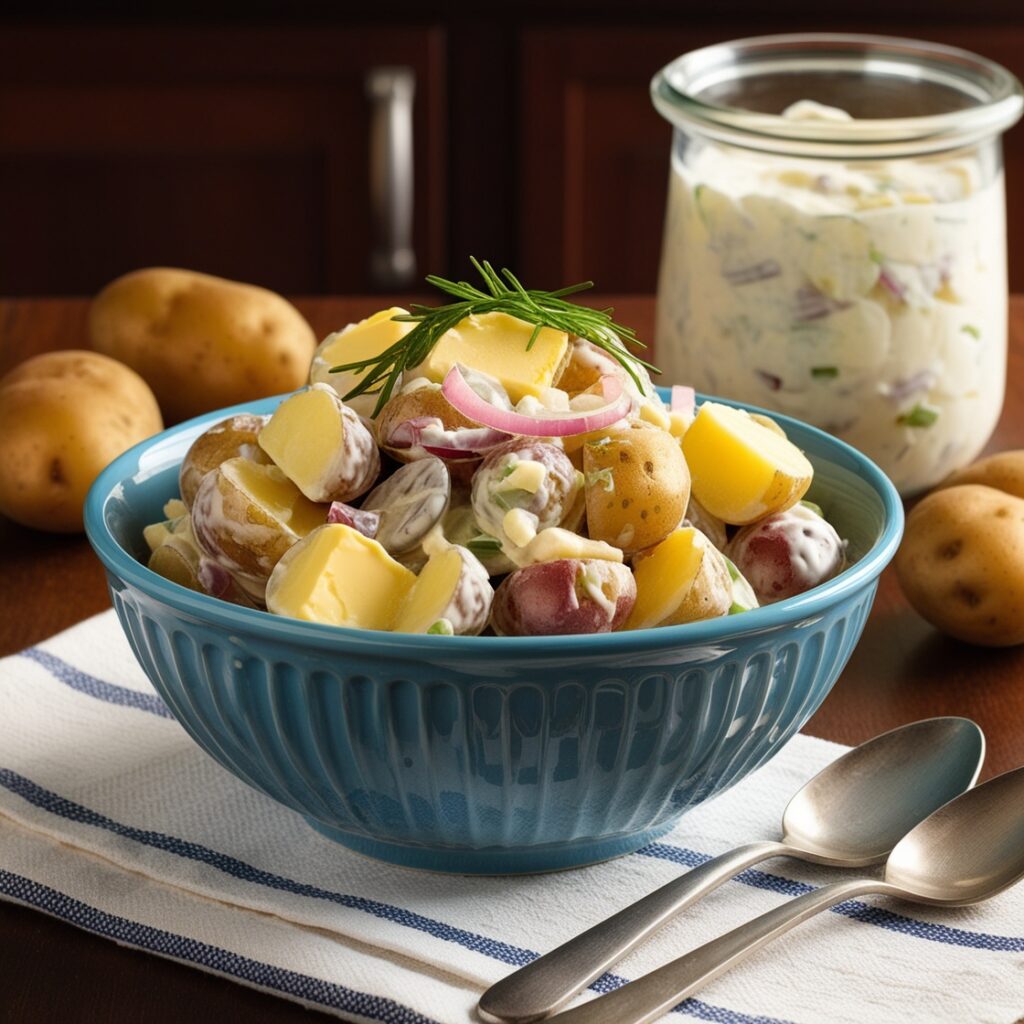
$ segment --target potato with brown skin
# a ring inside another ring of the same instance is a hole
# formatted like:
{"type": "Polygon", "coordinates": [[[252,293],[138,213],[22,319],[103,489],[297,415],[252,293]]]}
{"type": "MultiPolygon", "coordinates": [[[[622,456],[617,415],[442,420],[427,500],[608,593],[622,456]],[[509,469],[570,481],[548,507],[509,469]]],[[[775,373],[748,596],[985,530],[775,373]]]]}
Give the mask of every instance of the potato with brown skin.
{"type": "Polygon", "coordinates": [[[978,484],[987,486],[1024,499],[1024,450],[1011,450],[994,454],[981,459],[949,476],[938,486],[945,488],[967,484],[978,484]]]}
{"type": "MultiPolygon", "coordinates": [[[[427,383],[420,387],[394,395],[387,402],[374,422],[379,446],[398,461],[408,462],[431,455],[420,447],[411,445],[408,439],[402,437],[401,426],[411,420],[427,418],[438,418],[445,429],[480,428],[479,424],[469,419],[455,409],[444,396],[439,385],[427,383]]],[[[467,458],[471,458],[471,453],[467,453],[467,458]]]]}
{"type": "Polygon", "coordinates": [[[149,268],[129,273],[109,284],[95,297],[89,312],[88,329],[92,347],[131,366],[150,384],[167,419],[175,421],[214,409],[301,388],[317,343],[313,331],[298,311],[282,297],[265,289],[183,269],[149,268]]]}
{"type": "Polygon", "coordinates": [[[243,457],[227,461],[206,475],[200,483],[192,508],[192,526],[197,545],[204,554],[219,564],[241,583],[264,584],[280,559],[289,548],[327,520],[328,506],[312,503],[287,479],[277,466],[253,463],[243,457]]]}
{"type": "Polygon", "coordinates": [[[222,420],[200,435],[188,450],[179,471],[179,485],[182,501],[191,509],[198,486],[205,475],[230,458],[244,457],[266,465],[271,461],[258,445],[258,436],[270,417],[251,414],[241,414],[222,420]]]}
{"type": "Polygon", "coordinates": [[[0,512],[23,525],[54,532],[78,532],[83,528],[82,511],[87,490],[104,466],[128,448],[164,428],[154,394],[138,374],[117,361],[93,352],[71,350],[46,353],[23,362],[0,380],[0,512]]]}
{"type": "Polygon", "coordinates": [[[894,564],[905,595],[916,610],[940,630],[970,643],[988,646],[1007,646],[1024,642],[1024,500],[981,484],[966,484],[934,491],[915,506],[907,518],[905,534],[894,564]]]}
{"type": "Polygon", "coordinates": [[[604,437],[584,444],[583,457],[589,536],[620,548],[625,552],[635,552],[655,545],[678,527],[683,518],[690,495],[690,477],[686,462],[676,440],[666,432],[642,422],[633,423],[607,431],[604,437]]]}
{"type": "Polygon", "coordinates": [[[661,624],[668,625],[699,621],[723,616],[728,614],[733,603],[733,583],[725,556],[701,533],[704,551],[696,578],[675,612],[661,624]]]}

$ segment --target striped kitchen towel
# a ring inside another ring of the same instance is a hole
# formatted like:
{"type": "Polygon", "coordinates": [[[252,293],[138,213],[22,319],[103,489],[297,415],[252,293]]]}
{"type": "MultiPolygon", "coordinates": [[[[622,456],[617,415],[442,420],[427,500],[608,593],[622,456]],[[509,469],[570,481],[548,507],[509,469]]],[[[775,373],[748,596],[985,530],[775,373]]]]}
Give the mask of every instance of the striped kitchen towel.
{"type": "MultiPolygon", "coordinates": [[[[311,830],[299,816],[242,784],[198,749],[170,715],[132,656],[111,611],[0,664],[0,895],[131,946],[167,956],[354,1021],[460,1024],[474,1020],[475,1001],[489,984],[677,874],[741,842],[777,837],[782,808],[801,784],[844,749],[799,735],[769,764],[729,792],[686,815],[667,837],[631,855],[591,867],[548,875],[480,878],[417,873],[350,853],[311,830]]],[[[909,1022],[1010,1024],[1024,1015],[1024,890],[1023,885],[982,906],[952,910],[912,907],[875,898],[844,904],[806,924],[682,1003],[665,1021],[705,1020],[731,1024],[909,1022]]],[[[789,898],[843,874],[782,859],[745,872],[684,914],[596,983],[583,999],[623,983],[789,898]]]]}

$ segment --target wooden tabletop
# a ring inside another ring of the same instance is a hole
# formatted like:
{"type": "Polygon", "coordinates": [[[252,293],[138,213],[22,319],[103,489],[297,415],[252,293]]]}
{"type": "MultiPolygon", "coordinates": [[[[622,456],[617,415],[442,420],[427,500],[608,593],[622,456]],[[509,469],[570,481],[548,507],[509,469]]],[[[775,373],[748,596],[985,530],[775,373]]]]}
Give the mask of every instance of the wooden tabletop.
{"type": "MultiPolygon", "coordinates": [[[[1024,648],[992,650],[971,647],[941,636],[909,609],[890,568],[882,576],[877,599],[858,647],[829,697],[804,729],[812,735],[851,744],[914,719],[947,714],[970,716],[984,728],[989,748],[983,778],[1024,763],[1024,648]]],[[[0,1019],[21,1022],[146,1020],[148,1024],[217,1017],[272,1022],[309,1021],[308,1010],[181,965],[121,947],[24,908],[0,902],[0,1019]]],[[[84,538],[46,535],[21,528],[0,518],[0,655],[15,652],[110,606],[101,569],[84,538]]],[[[0,301],[0,374],[31,354],[57,348],[86,347],[84,323],[86,300],[0,301]]],[[[1006,406],[989,450],[1024,447],[1024,296],[1011,301],[1008,383],[1006,406]]],[[[296,300],[319,336],[391,303],[380,296],[296,300]]],[[[613,301],[620,321],[634,325],[642,339],[652,337],[655,305],[650,297],[624,297],[613,301]]]]}

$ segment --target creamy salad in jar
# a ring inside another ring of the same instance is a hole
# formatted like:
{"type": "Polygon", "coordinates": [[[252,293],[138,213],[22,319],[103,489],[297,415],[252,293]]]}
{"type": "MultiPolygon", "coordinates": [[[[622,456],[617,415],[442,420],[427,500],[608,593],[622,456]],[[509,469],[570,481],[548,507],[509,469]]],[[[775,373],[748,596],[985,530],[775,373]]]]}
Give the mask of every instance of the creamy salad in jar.
{"type": "Polygon", "coordinates": [[[659,288],[656,360],[668,379],[684,381],[704,391],[779,410],[822,427],[875,458],[905,495],[924,489],[976,457],[992,433],[1002,405],[1005,381],[1007,290],[1003,177],[997,139],[903,156],[890,145],[843,146],[840,157],[826,156],[829,141],[861,127],[845,110],[805,100],[790,103],[772,121],[789,125],[798,143],[786,150],[738,145],[727,133],[676,130],[659,288]],[[816,131],[827,143],[813,145],[816,131]]]}

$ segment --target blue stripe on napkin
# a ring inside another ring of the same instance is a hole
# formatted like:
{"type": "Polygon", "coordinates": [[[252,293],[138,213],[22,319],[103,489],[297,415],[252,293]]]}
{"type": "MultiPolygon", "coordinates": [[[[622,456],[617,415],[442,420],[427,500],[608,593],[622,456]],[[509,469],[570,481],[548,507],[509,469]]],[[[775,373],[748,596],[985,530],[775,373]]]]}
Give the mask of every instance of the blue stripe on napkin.
{"type": "Polygon", "coordinates": [[[85,672],[40,648],[32,647],[18,653],[24,657],[36,662],[48,671],[54,678],[77,691],[112,704],[136,708],[172,720],[172,714],[158,694],[147,694],[101,680],[85,672]]]}
{"type": "Polygon", "coordinates": [[[392,1000],[357,991],[346,987],[239,955],[219,947],[164,930],[144,925],[100,910],[48,887],[0,868],[0,892],[16,901],[33,907],[90,932],[179,960],[196,964],[221,974],[312,1003],[355,1014],[383,1024],[438,1024],[438,1022],[392,1000]]]}
{"type": "MultiPolygon", "coordinates": [[[[1001,952],[1024,952],[1024,937],[1002,936],[930,923],[854,900],[829,908],[835,913],[900,934],[961,947],[1001,952]]],[[[40,648],[29,648],[19,653],[41,665],[58,681],[88,696],[111,703],[134,708],[172,719],[172,714],[158,695],[141,693],[94,677],[40,648]]],[[[733,880],[749,886],[790,896],[798,896],[818,888],[809,884],[751,868],[737,875],[733,880]]],[[[711,860],[711,855],[665,843],[653,843],[632,854],[664,860],[691,868],[711,860]]],[[[527,955],[525,960],[511,959],[501,956],[494,957],[514,965],[526,963],[538,955],[509,946],[518,955],[527,955]]],[[[478,936],[481,942],[503,946],[508,944],[478,936]]],[[[404,924],[389,914],[376,914],[404,924]]],[[[480,947],[478,951],[490,956],[495,955],[480,947]]],[[[209,850],[213,857],[226,856],[209,850]]],[[[452,928],[440,922],[433,922],[444,928],[452,928]]],[[[389,909],[406,914],[412,912],[389,909]]]]}
{"type": "MultiPolygon", "coordinates": [[[[0,785],[34,805],[69,820],[93,826],[157,849],[211,866],[243,881],[311,898],[325,900],[418,930],[513,966],[521,966],[537,958],[537,952],[479,935],[398,907],[360,897],[336,892],[276,875],[204,846],[162,833],[140,829],[120,823],[48,790],[10,769],[0,767],[0,785]]],[[[717,1024],[788,1024],[776,1018],[746,1014],[691,998],[677,1006],[676,1011],[717,1024]]],[[[589,987],[603,994],[626,984],[628,979],[607,972],[589,987]]]]}

